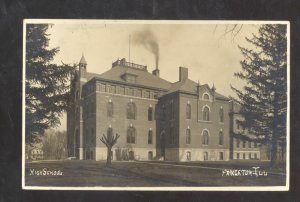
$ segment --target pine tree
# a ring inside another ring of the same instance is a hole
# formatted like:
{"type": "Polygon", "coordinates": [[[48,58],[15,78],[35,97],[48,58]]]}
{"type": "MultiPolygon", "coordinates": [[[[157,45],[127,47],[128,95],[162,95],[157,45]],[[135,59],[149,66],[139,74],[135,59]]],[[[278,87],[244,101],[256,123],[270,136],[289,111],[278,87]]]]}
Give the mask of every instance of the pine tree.
{"type": "Polygon", "coordinates": [[[287,108],[287,39],[286,37],[287,29],[286,25],[274,24],[269,24],[260,26],[258,35],[253,35],[252,39],[246,38],[246,39],[254,48],[252,49],[239,47],[244,57],[244,60],[240,62],[242,69],[243,70],[235,74],[236,77],[246,81],[246,84],[243,88],[243,90],[239,90],[233,87],[232,88],[237,94],[238,98],[237,101],[241,106],[240,114],[244,116],[245,120],[240,122],[240,123],[249,133],[254,135],[256,140],[262,143],[262,144],[271,145],[271,153],[270,166],[273,167],[277,160],[278,144],[286,144],[286,130],[287,108]]]}
{"type": "Polygon", "coordinates": [[[26,142],[29,143],[34,142],[39,134],[43,134],[45,130],[51,127],[56,126],[60,123],[60,117],[64,111],[69,107],[70,94],[69,90],[70,84],[70,76],[73,71],[73,67],[65,64],[59,65],[51,63],[53,60],[55,55],[59,52],[59,48],[48,49],[49,40],[47,32],[49,25],[47,24],[28,24],[26,28],[26,66],[25,91],[26,113],[26,142]]]}

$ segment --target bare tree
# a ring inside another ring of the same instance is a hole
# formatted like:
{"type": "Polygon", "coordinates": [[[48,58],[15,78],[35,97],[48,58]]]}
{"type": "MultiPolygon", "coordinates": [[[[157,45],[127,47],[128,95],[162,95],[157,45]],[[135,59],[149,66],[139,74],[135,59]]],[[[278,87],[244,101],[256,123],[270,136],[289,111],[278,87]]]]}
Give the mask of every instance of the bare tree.
{"type": "Polygon", "coordinates": [[[102,143],[106,145],[107,149],[107,160],[106,165],[109,166],[111,165],[112,151],[112,147],[117,143],[117,139],[120,137],[117,133],[115,136],[111,133],[108,133],[107,136],[103,134],[103,135],[100,139],[102,143]]]}
{"type": "Polygon", "coordinates": [[[66,131],[61,131],[47,130],[44,135],[42,139],[42,147],[44,154],[45,159],[62,159],[66,157],[66,144],[67,146],[66,137],[66,131]]]}

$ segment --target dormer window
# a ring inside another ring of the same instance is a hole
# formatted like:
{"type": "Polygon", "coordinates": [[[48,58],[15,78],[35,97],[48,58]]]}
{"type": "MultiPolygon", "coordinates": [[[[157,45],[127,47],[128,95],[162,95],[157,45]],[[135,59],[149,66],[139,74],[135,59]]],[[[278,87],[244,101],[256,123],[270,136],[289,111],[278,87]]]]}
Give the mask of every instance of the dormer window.
{"type": "Polygon", "coordinates": [[[124,74],[121,76],[126,82],[131,83],[136,83],[136,79],[137,75],[125,73],[126,74],[124,74]]]}

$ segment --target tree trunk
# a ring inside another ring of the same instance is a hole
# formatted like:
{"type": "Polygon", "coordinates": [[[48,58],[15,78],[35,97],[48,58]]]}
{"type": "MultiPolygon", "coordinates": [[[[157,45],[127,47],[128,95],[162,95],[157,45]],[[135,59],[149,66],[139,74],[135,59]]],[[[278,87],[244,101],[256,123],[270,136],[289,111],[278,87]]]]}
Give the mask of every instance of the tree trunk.
{"type": "MultiPolygon", "coordinates": [[[[271,150],[271,154],[270,167],[274,167],[275,163],[276,165],[277,157],[277,150],[278,144],[277,146],[278,142],[277,139],[278,139],[277,137],[273,137],[272,140],[271,150]]],[[[273,134],[273,136],[277,136],[278,135],[273,134]]]]}
{"type": "Polygon", "coordinates": [[[108,146],[107,151],[107,159],[106,166],[110,166],[111,164],[111,158],[112,152],[112,148],[109,148],[108,146]]]}
{"type": "Polygon", "coordinates": [[[278,141],[279,137],[278,130],[278,122],[277,118],[278,114],[277,101],[277,93],[275,93],[274,98],[274,100],[277,102],[274,102],[274,114],[273,123],[272,125],[273,129],[271,143],[271,158],[270,165],[271,169],[275,165],[277,160],[278,146],[278,141]]]}

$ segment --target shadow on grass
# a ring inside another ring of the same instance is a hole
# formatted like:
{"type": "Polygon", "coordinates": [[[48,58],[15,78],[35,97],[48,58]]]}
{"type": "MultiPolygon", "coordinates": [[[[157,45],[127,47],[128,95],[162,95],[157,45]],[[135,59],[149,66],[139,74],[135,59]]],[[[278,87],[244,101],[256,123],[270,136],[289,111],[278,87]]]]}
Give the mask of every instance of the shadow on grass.
{"type": "Polygon", "coordinates": [[[136,178],[141,178],[150,183],[165,184],[165,183],[169,184],[173,184],[175,186],[214,186],[210,184],[205,184],[192,182],[185,180],[178,180],[170,177],[164,176],[157,176],[159,175],[151,176],[135,172],[130,171],[126,169],[127,170],[125,170],[118,168],[113,167],[113,165],[108,167],[106,166],[105,166],[99,169],[100,171],[104,172],[108,172],[117,176],[118,175],[123,176],[121,177],[136,178]]]}

